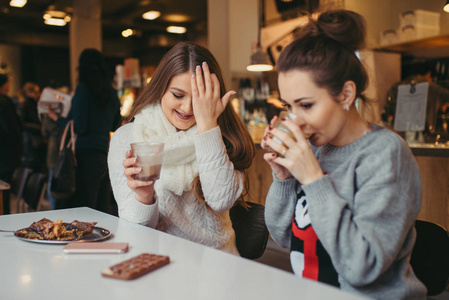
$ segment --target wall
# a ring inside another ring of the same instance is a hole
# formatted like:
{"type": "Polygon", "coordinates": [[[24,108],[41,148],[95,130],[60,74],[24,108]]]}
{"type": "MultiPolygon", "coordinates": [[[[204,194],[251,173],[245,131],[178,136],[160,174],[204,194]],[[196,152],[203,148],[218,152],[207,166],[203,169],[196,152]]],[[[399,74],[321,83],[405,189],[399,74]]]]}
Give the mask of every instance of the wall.
{"type": "Polygon", "coordinates": [[[361,105],[359,110],[366,120],[374,123],[381,124],[381,114],[385,105],[386,96],[390,87],[401,79],[401,55],[396,53],[388,53],[365,50],[360,53],[360,58],[364,65],[369,77],[369,84],[365,92],[369,105],[361,105]]]}
{"type": "Polygon", "coordinates": [[[258,15],[257,10],[258,0],[208,0],[208,41],[207,45],[209,49],[215,56],[221,67],[226,86],[228,90],[238,88],[235,78],[248,76],[250,72],[246,71],[246,67],[250,62],[251,50],[251,46],[257,42],[258,34],[258,15]]]}
{"type": "Polygon", "coordinates": [[[230,61],[231,70],[234,72],[247,72],[246,67],[250,62],[250,57],[252,53],[252,48],[257,44],[258,36],[258,1],[254,0],[230,0],[230,22],[229,26],[230,30],[230,46],[232,53],[230,61]]]}

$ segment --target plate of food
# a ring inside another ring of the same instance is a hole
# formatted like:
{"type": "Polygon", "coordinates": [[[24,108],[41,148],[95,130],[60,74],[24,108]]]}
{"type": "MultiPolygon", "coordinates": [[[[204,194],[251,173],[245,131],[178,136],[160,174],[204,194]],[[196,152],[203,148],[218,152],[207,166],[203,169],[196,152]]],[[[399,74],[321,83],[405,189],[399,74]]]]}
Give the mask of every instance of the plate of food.
{"type": "Polygon", "coordinates": [[[28,227],[15,231],[14,234],[19,239],[30,242],[52,244],[66,244],[72,242],[92,242],[105,240],[111,236],[111,232],[108,230],[100,227],[96,227],[97,222],[83,222],[76,220],[69,223],[62,222],[62,220],[58,220],[54,222],[48,219],[45,218],[33,223],[28,227]]]}

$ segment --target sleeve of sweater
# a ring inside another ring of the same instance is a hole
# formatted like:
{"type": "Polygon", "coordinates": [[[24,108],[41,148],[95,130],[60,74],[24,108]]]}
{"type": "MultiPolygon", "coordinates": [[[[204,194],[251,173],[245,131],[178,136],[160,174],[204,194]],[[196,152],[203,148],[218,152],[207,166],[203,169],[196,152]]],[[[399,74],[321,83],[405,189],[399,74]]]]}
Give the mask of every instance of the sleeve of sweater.
{"type": "Polygon", "coordinates": [[[222,137],[220,128],[218,126],[208,131],[194,136],[194,140],[198,164],[199,174],[201,185],[206,202],[215,211],[224,211],[230,209],[241,194],[243,189],[244,176],[242,172],[234,170],[234,165],[229,159],[222,137]]]}
{"type": "Polygon", "coordinates": [[[310,218],[315,231],[323,245],[329,254],[337,271],[347,282],[356,287],[372,283],[396,263],[409,255],[414,241],[413,225],[421,204],[421,181],[417,165],[410,151],[405,142],[397,137],[372,141],[372,147],[367,145],[368,151],[364,149],[352,155],[357,159],[353,170],[347,172],[348,176],[335,176],[331,173],[303,187],[308,201],[310,218]]]}
{"type": "Polygon", "coordinates": [[[119,215],[122,218],[132,222],[148,226],[154,228],[157,226],[159,212],[158,207],[157,198],[155,199],[155,203],[151,205],[147,205],[140,202],[135,199],[135,193],[128,187],[126,178],[124,174],[124,168],[122,163],[126,156],[126,152],[130,149],[130,142],[132,135],[132,122],[119,128],[113,135],[110,144],[108,156],[108,166],[111,183],[115,199],[118,205],[119,215]]]}
{"type": "Polygon", "coordinates": [[[296,193],[295,191],[297,182],[295,178],[292,178],[284,180],[278,180],[273,173],[273,182],[267,194],[265,206],[265,221],[270,234],[275,242],[282,247],[286,248],[290,248],[291,237],[292,219],[294,212],[296,201],[296,193]]]}

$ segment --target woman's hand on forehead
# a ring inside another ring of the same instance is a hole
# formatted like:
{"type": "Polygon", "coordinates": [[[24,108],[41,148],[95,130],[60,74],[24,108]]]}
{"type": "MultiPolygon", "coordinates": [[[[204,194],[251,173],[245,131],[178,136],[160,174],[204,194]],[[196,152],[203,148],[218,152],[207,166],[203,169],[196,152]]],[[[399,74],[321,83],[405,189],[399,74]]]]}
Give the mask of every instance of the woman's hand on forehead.
{"type": "Polygon", "coordinates": [[[195,69],[195,73],[193,74],[191,79],[192,99],[192,105],[198,129],[198,133],[202,133],[218,126],[218,118],[224,110],[229,101],[231,96],[236,93],[233,91],[228,91],[221,99],[220,94],[220,83],[216,75],[210,73],[209,67],[206,62],[202,62],[202,67],[198,65],[195,69]]]}

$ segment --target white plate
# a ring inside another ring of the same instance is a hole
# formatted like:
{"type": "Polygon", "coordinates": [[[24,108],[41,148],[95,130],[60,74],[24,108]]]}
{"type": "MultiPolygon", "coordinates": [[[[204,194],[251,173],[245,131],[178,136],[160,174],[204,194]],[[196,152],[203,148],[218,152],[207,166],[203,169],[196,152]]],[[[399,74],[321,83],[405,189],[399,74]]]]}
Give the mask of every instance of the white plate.
{"type": "MultiPolygon", "coordinates": [[[[52,240],[34,239],[21,237],[17,236],[14,232],[14,234],[18,239],[29,242],[48,244],[67,244],[71,242],[93,242],[105,240],[111,236],[111,232],[109,230],[99,227],[93,227],[93,229],[91,233],[84,235],[79,239],[75,240],[52,240]]],[[[20,229],[22,230],[26,229],[25,227],[24,229],[20,229]]]]}

